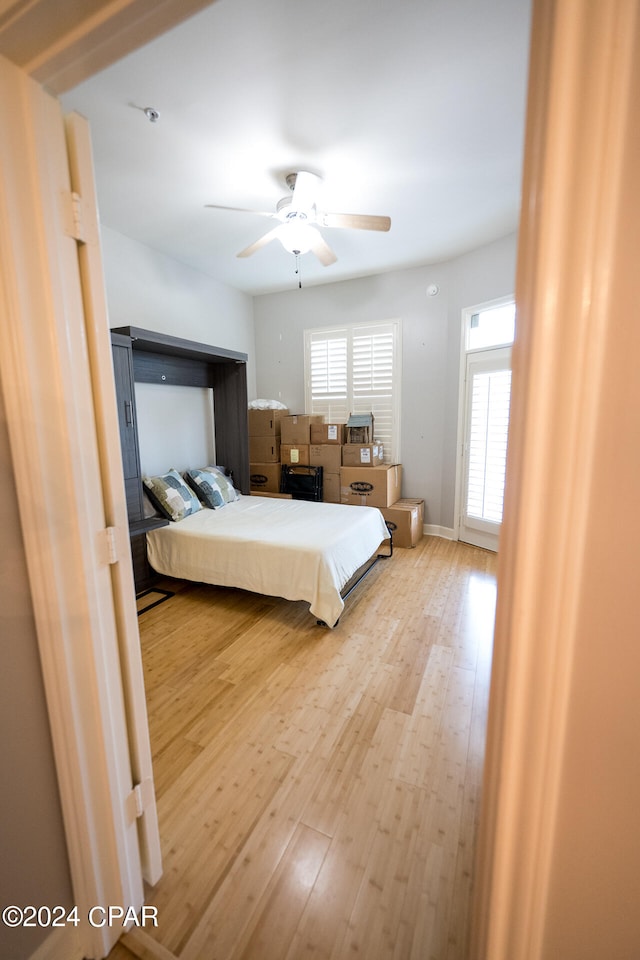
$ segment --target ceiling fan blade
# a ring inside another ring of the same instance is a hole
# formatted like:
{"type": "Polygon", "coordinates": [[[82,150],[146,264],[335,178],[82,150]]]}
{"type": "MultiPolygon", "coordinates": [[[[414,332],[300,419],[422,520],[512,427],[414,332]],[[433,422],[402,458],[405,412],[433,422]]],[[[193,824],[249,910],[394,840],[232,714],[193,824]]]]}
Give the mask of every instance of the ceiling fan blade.
{"type": "Polygon", "coordinates": [[[329,246],[324,239],[318,232],[314,230],[314,234],[317,234],[317,239],[314,239],[310,246],[310,249],[316,256],[324,266],[328,266],[336,262],[337,257],[333,251],[329,246]]]}
{"type": "Polygon", "coordinates": [[[257,251],[276,238],[281,227],[279,226],[269,231],[258,240],[241,251],[235,256],[242,258],[250,256],[257,251]]]}
{"type": "Polygon", "coordinates": [[[389,217],[381,216],[349,214],[323,213],[318,215],[318,221],[322,226],[331,227],[382,231],[386,232],[390,229],[391,221],[389,217]]]}
{"type": "Polygon", "coordinates": [[[247,213],[260,216],[274,218],[275,214],[272,212],[259,211],[255,210],[211,204],[203,205],[207,208],[222,210],[226,211],[247,213]]]}

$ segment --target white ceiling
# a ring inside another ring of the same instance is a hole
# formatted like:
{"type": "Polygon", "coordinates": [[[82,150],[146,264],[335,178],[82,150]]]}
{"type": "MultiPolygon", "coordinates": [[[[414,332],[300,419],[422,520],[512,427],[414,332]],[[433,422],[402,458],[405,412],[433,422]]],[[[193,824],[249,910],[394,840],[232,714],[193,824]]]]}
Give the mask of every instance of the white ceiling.
{"type": "Polygon", "coordinates": [[[207,9],[62,96],[63,108],[85,114],[91,125],[101,222],[235,288],[254,294],[296,288],[295,260],[276,240],[244,260],[235,254],[276,225],[269,219],[251,214],[205,209],[207,202],[270,212],[288,192],[283,179],[288,172],[303,169],[322,175],[325,211],[391,216],[390,233],[335,229],[322,231],[339,260],[325,268],[308,252],[299,261],[304,287],[447,259],[509,233],[517,228],[522,160],[530,12],[530,0],[217,0],[207,9]],[[142,110],[151,105],[161,117],[152,124],[142,110]]]}

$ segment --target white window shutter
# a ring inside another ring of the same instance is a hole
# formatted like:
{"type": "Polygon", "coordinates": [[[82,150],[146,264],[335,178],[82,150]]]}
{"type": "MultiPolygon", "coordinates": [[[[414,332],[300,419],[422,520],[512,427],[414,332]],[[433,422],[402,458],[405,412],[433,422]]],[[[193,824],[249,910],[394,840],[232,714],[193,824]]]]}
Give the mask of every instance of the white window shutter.
{"type": "Polygon", "coordinates": [[[374,438],[384,444],[385,462],[399,462],[400,334],[400,322],[396,320],[331,329],[323,328],[305,331],[306,399],[306,409],[308,413],[323,415],[327,421],[346,422],[350,413],[374,413],[374,438]]]}
{"type": "Polygon", "coordinates": [[[345,330],[336,330],[319,336],[316,332],[308,331],[305,354],[307,361],[307,396],[306,408],[309,413],[322,414],[328,422],[344,422],[349,415],[348,390],[348,342],[345,330]]]}

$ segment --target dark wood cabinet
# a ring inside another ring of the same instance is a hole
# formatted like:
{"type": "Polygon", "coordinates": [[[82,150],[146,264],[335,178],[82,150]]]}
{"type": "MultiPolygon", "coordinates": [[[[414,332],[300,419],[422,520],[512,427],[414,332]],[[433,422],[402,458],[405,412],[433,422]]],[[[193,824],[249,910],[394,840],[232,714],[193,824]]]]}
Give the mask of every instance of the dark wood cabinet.
{"type": "Polygon", "coordinates": [[[247,380],[246,373],[247,355],[134,327],[122,327],[111,330],[111,337],[125,485],[136,591],[141,592],[153,584],[154,574],[147,561],[146,531],[169,521],[144,518],[143,495],[135,401],[135,382],[157,383],[160,389],[164,383],[212,388],[216,453],[217,461],[231,470],[236,488],[248,495],[250,491],[249,470],[247,380]]]}
{"type": "Polygon", "coordinates": [[[136,413],[134,373],[131,342],[129,338],[112,332],[111,339],[114,375],[127,509],[129,525],[132,561],[136,594],[148,589],[157,577],[147,561],[146,532],[154,527],[166,525],[168,521],[155,518],[151,520],[144,519],[143,495],[136,413]]]}
{"type": "Polygon", "coordinates": [[[135,588],[137,594],[150,588],[158,578],[158,574],[150,566],[147,556],[146,532],[168,525],[169,521],[163,518],[151,517],[130,524],[130,539],[135,588]]]}
{"type": "Polygon", "coordinates": [[[119,327],[112,331],[112,335],[119,335],[129,339],[132,352],[133,375],[135,382],[154,383],[161,387],[166,384],[212,388],[216,453],[217,461],[232,471],[235,486],[245,495],[250,493],[249,470],[247,379],[246,369],[247,359],[246,354],[134,327],[119,327]]]}
{"type": "Polygon", "coordinates": [[[143,515],[142,489],[135,402],[134,376],[131,343],[130,338],[113,333],[111,339],[119,425],[128,517],[130,524],[142,519],[143,515]]]}

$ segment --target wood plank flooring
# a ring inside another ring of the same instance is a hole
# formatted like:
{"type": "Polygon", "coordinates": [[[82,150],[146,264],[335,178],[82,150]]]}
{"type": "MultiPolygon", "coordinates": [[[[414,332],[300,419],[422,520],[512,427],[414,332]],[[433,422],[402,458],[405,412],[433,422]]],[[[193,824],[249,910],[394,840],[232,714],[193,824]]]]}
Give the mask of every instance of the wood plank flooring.
{"type": "Polygon", "coordinates": [[[165,874],[146,899],[158,908],[158,928],[126,934],[110,955],[111,959],[248,960],[341,960],[358,956],[372,960],[466,960],[474,850],[481,783],[495,597],[495,554],[459,543],[425,537],[414,550],[395,550],[392,560],[380,562],[347,601],[340,623],[333,631],[317,626],[306,605],[208,586],[162,581],[176,596],[139,616],[165,874]]]}

